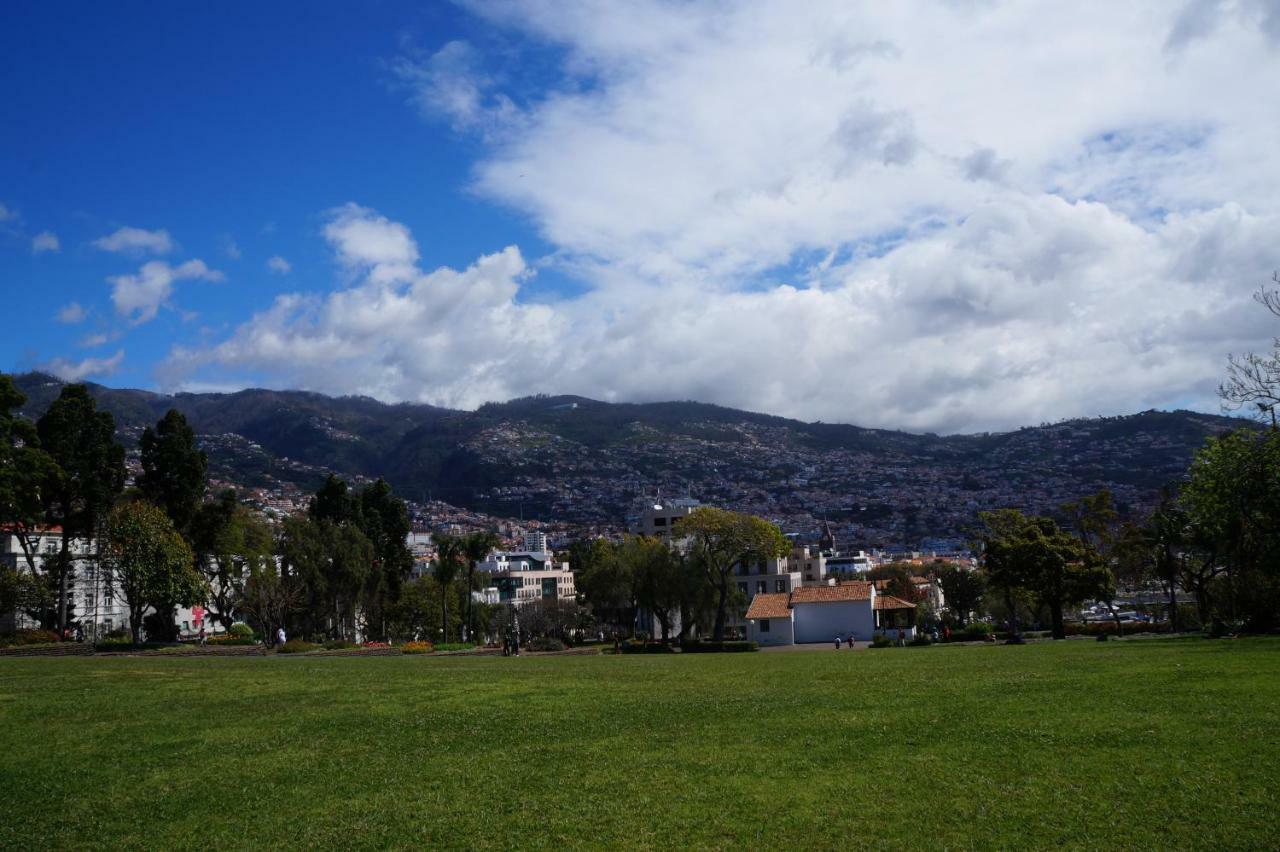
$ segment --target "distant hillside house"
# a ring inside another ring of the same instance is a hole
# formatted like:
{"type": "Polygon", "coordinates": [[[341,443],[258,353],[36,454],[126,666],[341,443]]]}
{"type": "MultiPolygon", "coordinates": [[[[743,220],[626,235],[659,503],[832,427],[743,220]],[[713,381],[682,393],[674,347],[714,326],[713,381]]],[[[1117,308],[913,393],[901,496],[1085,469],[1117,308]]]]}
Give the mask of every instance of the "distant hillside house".
{"type": "Polygon", "coordinates": [[[870,641],[878,631],[895,637],[900,627],[908,640],[915,636],[914,616],[915,604],[878,592],[872,582],[846,582],[828,586],[802,586],[785,593],[763,593],[754,595],[746,614],[749,638],[763,646],[832,642],[838,636],[845,640],[851,636],[860,641],[870,641]]]}

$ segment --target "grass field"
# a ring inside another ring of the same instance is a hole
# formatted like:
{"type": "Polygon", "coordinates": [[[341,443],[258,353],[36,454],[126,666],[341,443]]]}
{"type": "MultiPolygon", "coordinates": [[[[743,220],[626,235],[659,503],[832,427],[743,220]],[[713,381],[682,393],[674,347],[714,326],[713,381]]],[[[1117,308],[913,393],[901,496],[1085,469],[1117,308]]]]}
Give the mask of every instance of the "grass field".
{"type": "Polygon", "coordinates": [[[531,658],[200,659],[92,658],[0,660],[0,847],[9,848],[545,847],[928,848],[1277,848],[1280,834],[1280,639],[1169,640],[811,653],[531,658]]]}

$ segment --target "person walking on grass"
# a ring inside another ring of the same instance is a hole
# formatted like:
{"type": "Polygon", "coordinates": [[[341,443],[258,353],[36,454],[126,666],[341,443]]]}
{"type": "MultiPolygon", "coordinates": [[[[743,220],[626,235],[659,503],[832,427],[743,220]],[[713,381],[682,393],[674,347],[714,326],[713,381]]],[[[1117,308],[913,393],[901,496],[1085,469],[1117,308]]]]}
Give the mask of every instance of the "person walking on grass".
{"type": "Polygon", "coordinates": [[[841,649],[842,640],[838,633],[835,637],[835,648],[837,651],[841,649]]]}
{"type": "Polygon", "coordinates": [[[903,628],[899,626],[898,630],[897,641],[897,647],[905,647],[905,632],[903,628]]]}
{"type": "Polygon", "coordinates": [[[285,630],[282,626],[278,628],[276,636],[278,646],[279,645],[284,645],[286,642],[286,634],[285,630]]]}

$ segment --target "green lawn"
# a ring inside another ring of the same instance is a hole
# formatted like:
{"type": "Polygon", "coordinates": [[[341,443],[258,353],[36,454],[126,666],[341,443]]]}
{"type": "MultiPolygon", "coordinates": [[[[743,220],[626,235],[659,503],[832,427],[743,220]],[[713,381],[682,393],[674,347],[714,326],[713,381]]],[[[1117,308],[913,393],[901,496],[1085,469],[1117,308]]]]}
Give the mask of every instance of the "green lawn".
{"type": "Polygon", "coordinates": [[[1167,640],[768,654],[520,658],[90,658],[0,659],[0,848],[476,847],[993,848],[1276,848],[1280,838],[1280,639],[1167,640]]]}

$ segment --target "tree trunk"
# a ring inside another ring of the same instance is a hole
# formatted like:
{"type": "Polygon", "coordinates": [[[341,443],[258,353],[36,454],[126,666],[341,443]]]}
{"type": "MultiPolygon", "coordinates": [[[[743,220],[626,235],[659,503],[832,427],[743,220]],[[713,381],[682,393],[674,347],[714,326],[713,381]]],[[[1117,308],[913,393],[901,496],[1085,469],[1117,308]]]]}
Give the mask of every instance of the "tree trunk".
{"type": "Polygon", "coordinates": [[[1176,581],[1171,577],[1168,582],[1169,610],[1169,614],[1170,628],[1172,632],[1178,632],[1178,607],[1176,597],[1176,581]]]}
{"type": "Polygon", "coordinates": [[[473,614],[473,603],[472,594],[474,587],[474,563],[470,563],[468,568],[467,577],[467,594],[465,604],[465,616],[464,620],[466,631],[466,640],[471,640],[474,631],[473,614]]]}
{"type": "Polygon", "coordinates": [[[1056,640],[1065,639],[1065,629],[1063,615],[1063,607],[1061,603],[1055,601],[1050,606],[1052,625],[1052,637],[1056,640]]]}
{"type": "Polygon", "coordinates": [[[67,624],[68,597],[69,545],[70,531],[64,527],[61,542],[61,547],[58,559],[59,579],[58,614],[57,626],[60,640],[64,638],[67,624]]]}
{"type": "Polygon", "coordinates": [[[718,594],[717,611],[713,629],[713,641],[719,642],[723,640],[726,617],[728,588],[727,581],[723,580],[719,585],[718,594]]]}

